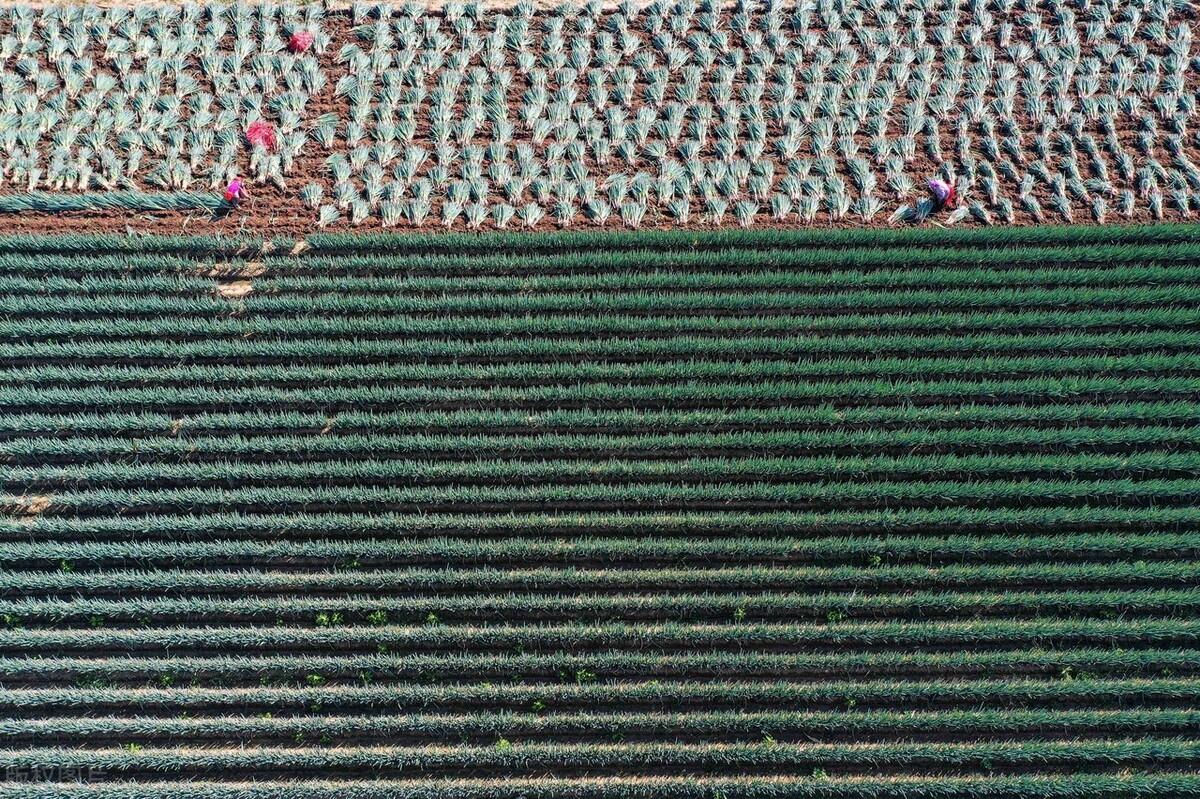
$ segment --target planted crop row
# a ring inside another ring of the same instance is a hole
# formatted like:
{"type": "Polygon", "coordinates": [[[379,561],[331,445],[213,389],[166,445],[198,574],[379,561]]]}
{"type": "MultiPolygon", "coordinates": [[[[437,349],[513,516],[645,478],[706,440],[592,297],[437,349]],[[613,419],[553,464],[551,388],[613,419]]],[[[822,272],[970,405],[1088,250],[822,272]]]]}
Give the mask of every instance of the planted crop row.
{"type": "MultiPolygon", "coordinates": [[[[289,486],[293,483],[356,487],[402,483],[412,486],[463,485],[481,486],[521,484],[555,486],[604,481],[634,484],[747,483],[779,483],[821,480],[905,481],[914,480],[999,480],[1003,478],[1101,480],[1115,477],[1166,478],[1200,477],[1200,453],[1151,452],[1122,455],[915,455],[895,457],[830,456],[801,458],[685,458],[670,460],[560,460],[518,461],[495,459],[454,462],[377,460],[373,459],[264,463],[229,461],[206,463],[93,463],[80,465],[20,466],[7,469],[1,482],[8,487],[35,486],[42,488],[133,488],[148,484],[160,487],[239,486],[289,486]]],[[[1030,497],[1037,498],[1041,492],[1031,486],[1030,497]]]]}
{"type": "MultiPolygon", "coordinates": [[[[833,364],[912,353],[918,344],[926,352],[969,364],[975,371],[996,369],[1003,356],[1017,356],[1015,363],[1029,362],[1030,356],[1059,351],[1067,364],[1095,363],[1101,354],[1130,365],[1133,352],[1150,363],[1192,352],[1192,332],[1102,333],[1064,336],[1031,332],[1025,334],[946,337],[932,339],[900,337],[862,338],[742,336],[734,339],[705,335],[636,339],[622,337],[541,340],[525,336],[497,341],[400,342],[381,340],[357,343],[341,340],[264,341],[152,342],[130,343],[134,365],[116,370],[106,363],[80,364],[89,360],[119,361],[115,343],[95,342],[16,343],[5,346],[12,366],[0,373],[3,382],[35,382],[82,383],[144,375],[147,382],[164,382],[176,375],[207,374],[222,382],[245,380],[257,372],[285,384],[305,367],[338,376],[368,370],[382,378],[424,371],[435,377],[447,362],[460,365],[477,377],[481,373],[513,374],[545,363],[560,374],[564,363],[604,360],[610,363],[609,372],[654,373],[680,368],[677,361],[690,358],[701,370],[705,364],[727,358],[731,370],[742,373],[755,368],[765,373],[831,370],[833,364]],[[223,361],[240,356],[246,365],[243,370],[198,365],[182,369],[168,354],[173,345],[196,361],[223,361]],[[757,363],[787,359],[808,360],[797,364],[757,363]],[[153,366],[153,361],[163,361],[170,366],[153,366]],[[642,367],[619,365],[639,361],[642,367]],[[324,363],[341,365],[332,369],[323,368],[324,363]]],[[[879,363],[895,367],[896,359],[869,361],[849,372],[862,372],[879,363]]]]}
{"type": "Polygon", "coordinates": [[[1075,706],[1122,707],[1168,703],[1192,705],[1200,698],[1200,682],[1192,678],[1064,678],[1051,679],[862,680],[821,682],[766,681],[670,681],[585,683],[416,685],[412,684],[326,684],[297,687],[210,688],[162,686],[138,687],[10,689],[0,694],[0,706],[9,714],[68,713],[85,708],[93,712],[112,712],[136,708],[139,715],[185,712],[211,714],[312,710],[390,712],[484,709],[530,712],[604,708],[737,709],[772,710],[784,705],[807,709],[887,709],[910,705],[971,709],[1075,706]]]}
{"type": "Polygon", "coordinates": [[[0,721],[0,738],[9,748],[25,743],[68,745],[86,740],[96,743],[136,740],[159,743],[234,743],[255,739],[266,742],[327,740],[348,743],[432,744],[450,740],[490,742],[500,737],[529,741],[601,741],[616,736],[644,740],[761,741],[765,734],[789,742],[917,739],[1018,738],[1072,739],[1082,735],[1097,737],[1156,735],[1183,736],[1200,721],[1200,712],[1187,710],[962,710],[944,710],[933,712],[858,711],[814,712],[780,711],[747,712],[729,711],[534,714],[530,713],[482,713],[466,715],[407,714],[392,716],[323,716],[261,717],[227,716],[183,719],[110,716],[90,718],[0,721]]]}
{"type": "Polygon", "coordinates": [[[354,293],[360,295],[432,295],[595,292],[696,291],[754,292],[769,289],[805,292],[873,288],[930,290],[936,288],[983,287],[1096,287],[1191,284],[1200,279],[1200,268],[1185,264],[1161,265],[1141,262],[1111,266],[1073,267],[1067,263],[1044,268],[1007,265],[1002,271],[992,266],[885,268],[865,268],[837,271],[793,270],[786,264],[751,269],[754,259],[740,272],[736,262],[725,267],[685,264],[670,268],[662,264],[621,271],[586,273],[512,275],[508,274],[436,275],[411,274],[401,265],[379,265],[377,275],[364,268],[363,274],[329,274],[333,268],[312,274],[300,273],[286,261],[213,267],[206,272],[199,263],[192,272],[171,273],[165,264],[157,271],[113,274],[91,271],[65,277],[52,271],[39,275],[7,274],[0,279],[0,294],[9,302],[32,295],[138,296],[191,297],[211,294],[214,278],[253,278],[256,292],[278,296],[303,296],[354,293]]]}
{"type": "MultiPolygon", "coordinates": [[[[517,232],[480,234],[432,233],[315,233],[304,238],[311,257],[394,252],[402,242],[407,252],[427,256],[448,253],[469,255],[505,253],[543,254],[595,249],[610,251],[637,249],[660,252],[740,248],[773,249],[872,247],[881,252],[906,247],[936,247],[989,250],[1001,245],[1007,248],[1114,245],[1131,246],[1150,244],[1173,248],[1200,241],[1196,226],[1169,223],[1097,226],[1087,225],[1030,226],[996,230],[946,227],[847,229],[806,228],[741,230],[730,228],[689,231],[551,231],[532,233],[517,232]]],[[[119,254],[127,261],[132,257],[173,255],[189,258],[224,257],[252,251],[289,251],[295,242],[284,238],[258,238],[199,235],[172,235],[136,236],[106,233],[57,233],[49,234],[8,234],[0,236],[0,255],[19,254],[28,260],[62,253],[86,262],[88,257],[119,254]]],[[[13,269],[6,260],[6,272],[13,269]]]]}
{"type": "MultiPolygon", "coordinates": [[[[658,246],[671,234],[663,232],[631,249],[636,239],[614,238],[604,240],[600,249],[585,247],[545,251],[546,238],[522,241],[514,251],[485,249],[491,237],[471,237],[459,250],[429,254],[415,237],[391,238],[389,248],[375,252],[362,245],[351,252],[327,255],[311,250],[301,259],[288,254],[295,244],[265,245],[261,242],[198,243],[194,252],[156,252],[152,243],[143,251],[76,255],[49,241],[44,251],[7,253],[0,247],[0,266],[9,281],[23,275],[85,277],[135,287],[148,279],[153,286],[175,278],[181,286],[203,276],[266,276],[266,282],[291,279],[295,285],[328,286],[335,276],[357,287],[356,279],[417,279],[423,276],[462,279],[465,286],[474,280],[522,277],[540,283],[574,275],[580,280],[636,281],[649,272],[730,281],[748,280],[761,273],[787,273],[783,280],[835,281],[859,274],[869,281],[877,271],[893,275],[901,284],[929,273],[964,273],[965,284],[989,271],[1013,269],[1016,284],[1033,269],[1053,284],[1059,269],[1064,276],[1102,275],[1114,268],[1147,267],[1146,275],[1133,274],[1139,283],[1170,266],[1186,271],[1200,252],[1200,241],[1171,244],[1172,233],[1161,233],[1158,241],[1135,244],[1094,243],[1077,247],[1022,247],[1008,241],[1004,248],[970,247],[882,247],[866,241],[853,248],[800,248],[789,246],[786,234],[804,231],[777,231],[782,238],[764,240],[761,246],[707,246],[703,238],[688,238],[678,250],[658,246]],[[1058,264],[1058,270],[1046,270],[1047,263],[1058,264]]],[[[889,231],[876,230],[882,240],[889,231]]]]}
{"type": "Polygon", "coordinates": [[[1125,648],[1182,647],[1200,644],[1200,622],[1190,617],[1117,621],[1084,619],[918,622],[850,622],[839,624],[620,624],[552,626],[501,625],[481,627],[447,625],[317,628],[285,627],[259,628],[174,626],[149,629],[0,629],[0,651],[7,653],[89,652],[93,654],[191,652],[375,652],[382,646],[389,651],[550,651],[601,652],[615,648],[658,653],[750,648],[784,653],[799,647],[815,650],[845,649],[884,650],[895,648],[1000,650],[1015,647],[1044,648],[1091,647],[1108,644],[1125,648]]]}
{"type": "Polygon", "coordinates": [[[226,750],[191,748],[156,749],[131,753],[112,748],[86,752],[51,748],[9,751],[0,756],[0,766],[15,771],[48,761],[62,764],[64,768],[94,768],[111,777],[205,775],[223,778],[281,776],[345,770],[379,776],[410,776],[467,770],[508,775],[581,772],[620,775],[635,767],[665,772],[721,773],[741,768],[788,773],[811,773],[814,768],[829,768],[841,775],[932,772],[1005,773],[1035,767],[1044,772],[1074,768],[1187,768],[1200,762],[1200,744],[1170,739],[1142,739],[1127,741],[1066,741],[953,744],[721,744],[522,744],[505,747],[344,747],[333,750],[269,748],[226,750]]]}
{"type": "Polygon", "coordinates": [[[579,294],[452,295],[440,296],[368,295],[320,295],[250,294],[234,306],[222,297],[172,297],[156,295],[106,295],[85,298],[0,295],[0,311],[9,317],[104,316],[175,316],[229,314],[233,308],[260,316],[307,314],[320,315],[394,314],[503,315],[571,313],[688,315],[698,313],[804,312],[816,315],[834,315],[849,311],[973,310],[984,311],[1014,307],[1035,308],[1101,309],[1118,304],[1128,307],[1200,304],[1200,287],[1189,285],[1116,287],[1052,287],[850,290],[820,294],[782,290],[754,292],[683,291],[679,292],[639,291],[579,294]]]}
{"type": "Polygon", "coordinates": [[[960,332],[1040,333],[1073,330],[1108,331],[1126,328],[1157,330],[1200,328],[1200,311],[1193,308],[1156,307],[1140,309],[1098,309],[1079,311],[912,312],[866,315],[850,313],[830,316],[793,315],[693,316],[597,314],[526,318],[512,317],[416,318],[401,316],[263,318],[240,316],[138,319],[29,319],[0,323],[0,333],[12,341],[0,350],[7,357],[167,357],[174,353],[194,357],[248,358],[290,353],[311,360],[334,357],[411,357],[411,343],[376,340],[396,336],[450,340],[440,351],[434,343],[432,353],[455,352],[465,356],[491,351],[484,345],[471,346],[453,339],[461,337],[539,336],[574,337],[633,336],[650,338],[740,334],[794,338],[798,329],[813,337],[850,334],[867,337],[888,333],[910,334],[960,332]],[[73,338],[120,339],[114,342],[64,342],[73,338]],[[244,341],[246,336],[279,336],[284,340],[244,341]],[[203,338],[207,341],[162,341],[173,338],[203,338]],[[228,337],[236,340],[211,341],[228,337]]]}
{"type": "MultiPolygon", "coordinates": [[[[135,532],[119,517],[57,519],[52,515],[0,520],[0,528],[10,540],[142,541],[154,547],[161,540],[196,542],[244,538],[249,546],[256,540],[288,541],[327,540],[354,546],[352,542],[450,537],[513,542],[520,538],[586,539],[602,547],[603,539],[657,536],[654,546],[669,547],[708,537],[740,537],[752,540],[793,538],[798,548],[812,546],[811,539],[886,535],[892,540],[921,535],[1019,535],[1009,543],[1033,537],[1049,543],[1054,536],[1080,532],[1151,533],[1195,532],[1200,526],[1200,510],[1193,507],[1093,508],[1048,508],[910,508],[879,510],[820,509],[811,511],[753,512],[711,511],[707,512],[558,514],[539,512],[491,514],[460,514],[330,513],[293,512],[284,514],[223,512],[201,515],[148,515],[141,518],[135,532]]],[[[1088,540],[1075,534],[1075,544],[1088,540]]]]}
{"type": "Polygon", "coordinates": [[[582,653],[330,654],[166,656],[66,657],[51,655],[0,657],[0,674],[9,686],[84,685],[162,685],[163,681],[219,687],[276,685],[347,684],[407,682],[458,684],[465,681],[552,683],[585,683],[614,680],[808,679],[847,678],[915,680],[919,678],[1042,677],[1065,680],[1080,672],[1093,676],[1123,675],[1150,678],[1200,675],[1200,650],[1192,648],[1152,647],[1119,650],[1107,646],[1049,649],[1022,647],[1010,650],[980,651],[968,648],[942,652],[908,652],[886,651],[823,653],[708,652],[664,653],[613,651],[582,653]]]}
{"type": "MultiPolygon", "coordinates": [[[[897,273],[953,270],[1014,269],[1019,281],[1022,270],[1041,269],[1048,263],[1058,264],[1065,272],[1113,269],[1113,264],[1157,268],[1175,264],[1185,268],[1200,252],[1200,241],[1170,242],[1192,236],[1187,225],[1158,230],[1155,240],[1121,244],[1122,230],[1109,228],[1108,240],[1077,246],[1020,246],[1015,238],[1002,248],[978,246],[942,246],[890,247],[878,245],[871,239],[887,240],[888,234],[902,231],[877,230],[853,247],[795,247],[789,239],[808,230],[772,231],[777,235],[742,243],[726,242],[720,231],[686,236],[677,249],[662,245],[673,237],[666,231],[651,238],[609,237],[572,247],[573,238],[563,239],[564,247],[547,247],[554,237],[521,238],[508,250],[502,237],[475,236],[462,240],[458,249],[441,249],[450,238],[442,237],[438,252],[430,253],[416,236],[389,239],[375,252],[365,240],[347,252],[324,253],[311,237],[303,241],[308,250],[302,259],[290,255],[295,243],[234,240],[179,241],[176,248],[169,239],[143,246],[132,239],[132,252],[121,251],[120,240],[112,245],[119,254],[104,252],[78,254],[55,240],[7,250],[0,241],[0,267],[9,278],[24,274],[81,276],[94,275],[106,280],[191,279],[198,275],[294,276],[321,285],[328,275],[354,276],[523,276],[543,279],[556,275],[611,275],[615,278],[665,270],[689,276],[702,273],[750,275],[767,271],[837,275],[854,271],[866,275],[881,270],[897,273]]],[[[1063,228],[1067,232],[1084,233],[1087,229],[1063,228]]]]}
{"type": "MultiPolygon", "coordinates": [[[[454,431],[463,434],[527,433],[594,431],[607,434],[670,431],[810,430],[826,432],[857,430],[866,436],[918,426],[925,436],[967,428],[993,429],[994,434],[1009,426],[1025,426],[1032,430],[1054,430],[1067,437],[1101,425],[1125,423],[1135,427],[1200,424],[1200,403],[1182,400],[1174,402],[1127,401],[1054,405],[986,405],[760,408],[729,408],[694,411],[582,409],[545,411],[533,414],[515,411],[465,409],[450,412],[431,410],[380,412],[343,411],[334,417],[319,413],[260,411],[238,412],[212,411],[183,417],[151,412],[0,415],[0,433],[32,438],[11,446],[32,448],[12,452],[35,452],[43,434],[89,436],[75,439],[78,445],[116,446],[117,435],[148,436],[167,433],[191,437],[208,435],[209,446],[241,435],[265,445],[269,434],[283,441],[298,440],[322,431],[344,436],[370,431],[375,437],[401,433],[454,431]]],[[[1107,427],[1104,435],[1119,435],[1120,426],[1107,427]]],[[[805,441],[814,446],[821,438],[805,441]]]]}
{"type": "MultiPolygon", "coordinates": [[[[953,249],[1010,252],[1026,247],[1076,247],[1153,245],[1176,251],[1181,244],[1200,243],[1200,226],[1157,223],[1104,226],[1080,225],[1023,226],[1009,229],[963,228],[931,226],[908,228],[846,228],[734,229],[627,231],[561,231],[467,234],[448,232],[381,233],[371,232],[336,233],[316,232],[304,238],[311,249],[309,257],[328,256],[351,257],[374,253],[394,253],[402,242],[406,251],[425,256],[440,254],[469,255],[558,253],[583,250],[619,252],[634,248],[671,254],[683,251],[736,248],[793,250],[820,247],[840,248],[869,247],[882,254],[912,248],[944,247],[953,249]]],[[[127,240],[117,237],[93,235],[33,238],[16,236],[0,237],[0,252],[44,251],[49,246],[73,252],[104,252],[130,249],[127,240]]],[[[194,239],[161,237],[155,250],[179,247],[202,254],[221,243],[198,237],[194,239]]],[[[133,250],[151,250],[134,245],[133,250]]]]}
{"type": "MultiPolygon", "coordinates": [[[[563,779],[542,778],[478,779],[329,780],[297,782],[267,780],[238,789],[253,799],[421,799],[433,795],[450,799],[648,799],[704,799],[719,794],[727,799],[856,799],[860,797],[882,797],[886,799],[971,799],[988,794],[1016,799],[1074,799],[1084,793],[1094,799],[1146,799],[1164,796],[1192,796],[1200,791],[1200,778],[1189,772],[1160,771],[1153,775],[991,776],[962,777],[930,776],[884,777],[775,776],[771,777],[610,777],[563,779]]],[[[13,799],[133,799],[146,789],[116,782],[101,784],[60,783],[18,785],[9,792],[13,799]]],[[[199,780],[167,781],[146,783],[178,799],[216,799],[229,791],[228,783],[199,780]]]]}
{"type": "Polygon", "coordinates": [[[269,625],[292,624],[326,626],[334,616],[352,627],[393,623],[419,623],[431,617],[449,623],[541,623],[642,621],[723,622],[733,619],[778,622],[826,621],[837,625],[849,619],[946,619],[1092,617],[1124,619],[1200,614],[1200,588],[1118,591],[1056,591],[985,593],[914,592],[901,595],[843,596],[836,594],[768,593],[693,594],[678,590],[657,597],[638,594],[597,595],[580,592],[569,596],[511,594],[500,596],[425,597],[347,597],[338,599],[299,597],[219,599],[201,597],[171,598],[0,600],[0,616],[26,626],[55,626],[153,624],[269,625]]]}
{"type": "Polygon", "coordinates": [[[443,597],[456,602],[457,598],[522,591],[578,593],[589,592],[603,596],[620,591],[820,591],[852,590],[865,592],[862,597],[851,595],[846,601],[870,602],[870,591],[905,590],[1065,589],[1081,586],[1127,587],[1186,586],[1200,584],[1200,562],[1182,560],[1093,563],[1054,563],[949,565],[932,567],[917,565],[806,567],[657,568],[589,569],[548,567],[516,569],[464,568],[354,569],[317,572],[193,569],[75,571],[0,571],[5,598],[38,607],[34,595],[53,594],[77,598],[129,594],[270,596],[292,594],[306,598],[346,596],[350,600],[362,602],[361,595],[443,597]]]}
{"type": "Polygon", "coordinates": [[[0,385],[47,386],[172,387],[176,384],[270,388],[302,386],[313,383],[332,388],[347,384],[373,386],[453,383],[466,386],[525,386],[611,383],[668,385],[694,382],[781,381],[908,377],[929,380],[954,376],[962,379],[1101,374],[1113,376],[1168,372],[1182,376],[1200,375],[1200,357],[1194,350],[1175,353],[1141,353],[1133,355],[998,355],[880,358],[840,357],[818,360],[706,360],[696,357],[658,362],[619,363],[576,360],[572,362],[477,364],[456,363],[395,365],[389,364],[326,366],[308,365],[131,367],[120,365],[27,367],[0,371],[0,385]]]}
{"type": "MultiPolygon", "coordinates": [[[[150,470],[149,461],[187,457],[191,465],[174,474],[206,475],[200,462],[230,462],[230,458],[275,459],[278,470],[292,469],[281,462],[291,460],[359,459],[362,463],[378,457],[437,458],[474,456],[483,451],[506,458],[507,470],[529,469],[513,458],[591,459],[635,454],[648,459],[688,460],[704,454],[764,456],[800,451],[845,456],[832,474],[861,466],[863,454],[957,453],[965,471],[978,473],[984,456],[970,455],[976,452],[1061,452],[1060,456],[1028,456],[1030,465],[1051,463],[1044,458],[1059,457],[1064,467],[1092,464],[1093,472],[1106,462],[1103,457],[1067,454],[1073,452],[1128,452],[1135,455],[1130,468],[1144,472],[1156,457],[1169,459],[1156,468],[1174,469],[1187,462],[1200,434],[1200,427],[1123,426],[1070,429],[1012,427],[933,431],[907,428],[893,431],[807,432],[755,432],[649,434],[625,436],[594,434],[456,435],[416,434],[329,433],[286,436],[197,435],[144,438],[25,438],[0,442],[0,457],[10,461],[48,463],[36,472],[14,469],[7,478],[10,485],[44,479],[117,479],[123,461],[136,459],[150,470]],[[101,459],[107,462],[93,469],[53,467],[47,464],[101,459]],[[1180,451],[1172,456],[1151,451],[1160,448],[1180,451]]],[[[995,456],[991,461],[1000,473],[1018,459],[995,456]]],[[[337,480],[338,471],[361,467],[330,466],[329,477],[337,480]]],[[[271,471],[263,465],[254,475],[267,479],[271,471]]],[[[933,458],[909,463],[934,464],[933,458]]],[[[402,467],[392,464],[379,473],[402,467]]],[[[571,466],[561,472],[569,478],[571,466]]]]}
{"type": "MultiPolygon", "coordinates": [[[[203,540],[190,542],[143,540],[107,542],[42,540],[35,543],[11,540],[0,543],[0,555],[11,564],[59,567],[63,561],[73,564],[93,563],[111,567],[159,564],[186,565],[316,565],[323,566],[440,565],[450,561],[460,564],[505,566],[550,562],[569,564],[753,564],[765,561],[798,564],[868,564],[876,558],[890,564],[925,563],[1020,563],[1044,560],[1108,561],[1113,559],[1156,560],[1200,557],[1200,545],[1194,533],[1061,533],[1042,536],[957,534],[944,536],[904,536],[876,528],[843,538],[740,537],[710,538],[702,535],[674,538],[590,536],[585,528],[576,540],[526,538],[469,540],[436,537],[411,540],[348,539],[280,540],[203,540]]],[[[128,522],[121,522],[122,538],[128,538],[128,522]]],[[[62,523],[74,526],[76,519],[64,519],[62,523]]]]}
{"type": "Polygon", "coordinates": [[[173,409],[179,412],[208,410],[215,406],[234,408],[319,409],[420,407],[444,410],[485,405],[498,408],[540,410],[589,407],[702,409],[740,404],[751,407],[842,404],[853,406],[914,403],[940,405],[955,401],[974,404],[1022,401],[1029,403],[1111,400],[1190,400],[1200,392],[1200,377],[1150,376],[1109,377],[1097,376],[1028,377],[1023,379],[925,380],[914,374],[907,379],[883,380],[776,381],[752,383],[698,383],[632,385],[604,383],[584,383],[564,386],[490,387],[367,386],[274,388],[270,387],[222,388],[202,386],[174,386],[143,389],[98,387],[68,388],[0,387],[0,405],[23,412],[39,408],[173,409]]]}
{"type": "MultiPolygon", "coordinates": [[[[1137,479],[1124,477],[1112,479],[1074,480],[1035,479],[1019,480],[842,482],[820,483],[719,482],[647,484],[613,482],[578,485],[488,486],[463,485],[408,487],[381,485],[324,486],[317,483],[276,487],[199,488],[69,489],[55,492],[45,508],[56,513],[91,515],[118,512],[129,514],[233,509],[365,511],[383,509],[412,512],[495,511],[550,509],[573,511],[672,509],[721,510],[736,507],[752,510],[823,507],[831,504],[855,508],[1095,505],[1120,506],[1172,505],[1187,506],[1200,488],[1200,478],[1137,479]]],[[[20,513],[30,502],[26,494],[2,493],[0,507],[20,513]]]]}

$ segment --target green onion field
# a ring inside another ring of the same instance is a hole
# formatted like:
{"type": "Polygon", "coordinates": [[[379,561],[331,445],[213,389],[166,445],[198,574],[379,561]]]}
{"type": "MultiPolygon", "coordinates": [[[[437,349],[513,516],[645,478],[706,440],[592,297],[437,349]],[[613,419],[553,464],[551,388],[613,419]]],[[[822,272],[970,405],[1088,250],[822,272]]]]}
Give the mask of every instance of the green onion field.
{"type": "Polygon", "coordinates": [[[869,799],[1198,797],[1200,792],[1200,226],[499,234],[311,235],[304,240],[82,235],[0,237],[0,796],[17,799],[258,798],[415,799],[869,799]]]}

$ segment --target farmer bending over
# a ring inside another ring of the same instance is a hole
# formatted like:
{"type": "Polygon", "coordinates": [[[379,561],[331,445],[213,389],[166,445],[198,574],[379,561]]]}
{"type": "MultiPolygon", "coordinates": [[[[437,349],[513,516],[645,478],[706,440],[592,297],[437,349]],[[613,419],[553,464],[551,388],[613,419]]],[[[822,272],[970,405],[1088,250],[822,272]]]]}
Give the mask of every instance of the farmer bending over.
{"type": "Polygon", "coordinates": [[[934,205],[935,210],[941,210],[945,208],[952,209],[956,207],[957,198],[954,186],[938,178],[933,178],[928,181],[928,186],[934,205]]]}

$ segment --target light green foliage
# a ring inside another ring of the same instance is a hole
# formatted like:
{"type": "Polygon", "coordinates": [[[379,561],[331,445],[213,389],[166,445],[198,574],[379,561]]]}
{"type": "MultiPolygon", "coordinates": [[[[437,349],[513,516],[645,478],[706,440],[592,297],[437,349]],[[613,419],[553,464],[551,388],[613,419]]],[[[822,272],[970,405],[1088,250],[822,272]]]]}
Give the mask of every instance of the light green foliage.
{"type": "Polygon", "coordinates": [[[1200,205],[1192,19],[1177,2],[1108,0],[1085,7],[1001,2],[963,6],[937,1],[904,8],[862,0],[846,4],[800,2],[722,5],[691,2],[568,6],[551,10],[455,5],[443,12],[415,4],[359,5],[346,13],[319,4],[10,8],[0,11],[0,177],[10,191],[212,190],[236,173],[281,186],[303,155],[324,155],[330,171],[296,193],[322,227],[346,219],[353,225],[531,228],[585,224],[637,228],[665,222],[729,224],[924,221],[933,210],[921,201],[921,185],[934,174],[956,185],[964,202],[947,223],[1129,218],[1187,219],[1200,205]],[[248,148],[241,135],[258,118],[277,127],[278,151],[248,148]],[[314,50],[292,55],[284,41],[294,29],[316,34],[314,50]]]}
{"type": "MultiPolygon", "coordinates": [[[[145,5],[122,7],[71,5],[37,8],[11,5],[0,10],[0,182],[8,191],[117,192],[120,197],[137,197],[139,191],[196,192],[219,190],[234,174],[279,183],[306,147],[305,123],[311,98],[322,91],[325,79],[322,58],[330,39],[321,29],[325,9],[320,5],[145,5]],[[242,138],[250,122],[265,118],[277,129],[276,153],[249,152],[242,138]],[[295,29],[315,33],[315,48],[304,54],[291,54],[283,40],[295,29]]],[[[72,195],[60,206],[44,200],[34,210],[51,211],[94,208],[72,195]]],[[[116,207],[147,211],[146,203],[123,202],[116,207]]]]}

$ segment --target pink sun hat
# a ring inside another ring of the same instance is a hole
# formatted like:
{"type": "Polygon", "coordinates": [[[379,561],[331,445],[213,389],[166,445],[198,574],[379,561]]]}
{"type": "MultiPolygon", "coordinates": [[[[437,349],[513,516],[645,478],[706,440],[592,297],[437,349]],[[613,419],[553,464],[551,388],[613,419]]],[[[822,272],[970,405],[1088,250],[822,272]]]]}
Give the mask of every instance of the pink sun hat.
{"type": "Polygon", "coordinates": [[[262,120],[257,120],[249,125],[246,131],[246,139],[253,145],[260,145],[269,150],[274,150],[276,145],[276,134],[274,129],[269,123],[262,120]]]}
{"type": "Polygon", "coordinates": [[[311,48],[315,40],[314,35],[308,31],[301,30],[293,33],[289,39],[288,44],[288,48],[292,53],[297,54],[305,52],[311,48]]]}

